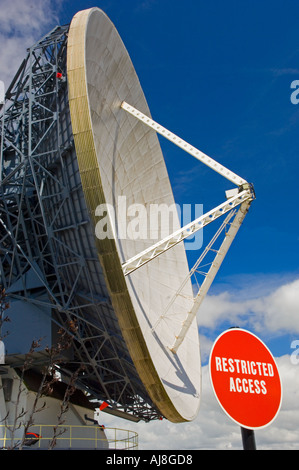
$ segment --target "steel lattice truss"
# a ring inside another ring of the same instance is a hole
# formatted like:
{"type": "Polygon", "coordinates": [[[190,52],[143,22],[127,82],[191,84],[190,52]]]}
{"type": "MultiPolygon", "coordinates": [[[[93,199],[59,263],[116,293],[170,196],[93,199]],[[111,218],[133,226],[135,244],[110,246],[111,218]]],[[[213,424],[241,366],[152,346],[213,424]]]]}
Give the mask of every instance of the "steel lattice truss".
{"type": "Polygon", "coordinates": [[[91,399],[106,400],[114,410],[124,411],[142,420],[151,420],[159,417],[136,372],[121,334],[105,283],[102,270],[94,246],[94,233],[84,201],[74,145],[68,105],[66,70],[66,53],[68,26],[57,27],[29,50],[6,94],[6,101],[2,109],[1,130],[0,243],[0,282],[14,299],[20,299],[33,304],[46,303],[52,308],[52,321],[59,327],[75,320],[77,327],[73,340],[73,357],[59,367],[66,378],[82,364],[85,368],[79,375],[77,386],[88,393],[91,399]],[[39,281],[38,287],[31,288],[26,285],[26,275],[30,270],[39,281]],[[47,300],[41,300],[40,293],[47,293],[47,300]],[[17,284],[19,289],[10,289],[17,284]]]}

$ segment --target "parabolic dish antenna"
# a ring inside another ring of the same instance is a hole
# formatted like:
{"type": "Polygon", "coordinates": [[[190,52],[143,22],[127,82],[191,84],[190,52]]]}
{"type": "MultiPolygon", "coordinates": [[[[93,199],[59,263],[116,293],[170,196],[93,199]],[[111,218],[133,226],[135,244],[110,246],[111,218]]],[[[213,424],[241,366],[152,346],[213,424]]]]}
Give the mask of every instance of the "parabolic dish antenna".
{"type": "MultiPolygon", "coordinates": [[[[76,13],[70,25],[59,26],[31,47],[6,93],[1,115],[0,216],[0,284],[5,288],[10,306],[12,335],[5,338],[6,364],[13,368],[20,368],[26,354],[26,343],[35,332],[54,345],[58,328],[68,329],[73,337],[72,351],[62,355],[59,365],[62,381],[67,382],[79,365],[83,365],[76,378],[77,390],[84,391],[91,401],[96,399],[108,402],[106,411],[132,419],[152,420],[162,416],[173,422],[192,421],[199,411],[201,387],[200,350],[196,314],[254,198],[252,185],[152,120],[146,100],[128,53],[115,27],[102,10],[92,8],[76,13]],[[157,133],[162,135],[234,184],[235,188],[227,192],[226,201],[195,220],[181,227],[157,133]],[[226,218],[193,267],[189,270],[183,241],[224,214],[226,218]],[[212,259],[195,296],[191,279],[212,253],[212,259]],[[222,234],[224,239],[216,250],[215,243],[222,234]]],[[[31,371],[40,372],[47,356],[44,349],[35,353],[31,371]]]]}
{"type": "MultiPolygon", "coordinates": [[[[186,284],[182,293],[171,306],[171,315],[158,323],[161,314],[188,274],[189,270],[183,243],[177,246],[128,275],[124,275],[122,264],[153,244],[153,240],[148,236],[144,239],[133,237],[128,232],[130,222],[121,211],[119,201],[127,207],[145,207],[148,215],[151,206],[164,204],[167,208],[174,208],[175,204],[162,153],[156,133],[122,109],[122,102],[128,102],[148,116],[150,112],[130,58],[116,29],[107,16],[98,8],[78,12],[74,17],[69,30],[67,62],[69,89],[69,100],[74,138],[84,194],[95,228],[100,219],[96,215],[98,206],[106,204],[113,208],[116,215],[116,224],[111,223],[110,233],[116,233],[115,239],[107,237],[96,242],[114,308],[125,340],[138,373],[153,401],[164,416],[170,420],[176,422],[194,419],[198,412],[201,385],[200,352],[197,325],[195,320],[177,354],[173,354],[167,346],[173,343],[179,322],[183,321],[193,302],[193,296],[191,282],[186,284]],[[121,232],[125,238],[118,237],[121,232]]],[[[174,231],[180,228],[178,215],[174,214],[174,231]]],[[[156,234],[162,238],[170,233],[160,232],[156,234]]],[[[154,221],[144,220],[145,226],[154,221]]]]}

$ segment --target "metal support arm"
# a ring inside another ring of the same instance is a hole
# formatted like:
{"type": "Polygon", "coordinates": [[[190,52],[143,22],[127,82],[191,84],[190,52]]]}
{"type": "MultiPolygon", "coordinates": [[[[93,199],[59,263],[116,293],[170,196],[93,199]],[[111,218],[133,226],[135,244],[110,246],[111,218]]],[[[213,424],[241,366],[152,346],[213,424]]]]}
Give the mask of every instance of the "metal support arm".
{"type": "Polygon", "coordinates": [[[199,308],[207,293],[221,265],[223,260],[227,253],[243,221],[248,211],[251,201],[249,200],[243,202],[236,215],[233,222],[225,236],[225,237],[203,282],[196,296],[192,307],[182,325],[181,330],[177,336],[174,343],[169,349],[175,354],[183,341],[192,323],[195,318],[199,308]]]}
{"type": "Polygon", "coordinates": [[[222,215],[241,205],[229,229],[199,290],[192,307],[183,323],[180,331],[170,349],[175,354],[183,341],[194,319],[200,306],[218,271],[226,254],[242,223],[251,203],[255,198],[253,186],[245,180],[231,171],[165,128],[124,101],[120,106],[127,112],[188,153],[239,187],[231,191],[227,192],[233,196],[228,196],[228,200],[214,209],[145,250],[124,263],[123,268],[124,275],[129,274],[143,265],[166,251],[222,215]]]}
{"type": "Polygon", "coordinates": [[[124,275],[127,275],[163,253],[210,223],[240,204],[247,200],[252,200],[252,194],[250,190],[243,190],[235,196],[229,199],[215,208],[168,236],[148,248],[122,264],[124,275]]]}
{"type": "Polygon", "coordinates": [[[124,101],[121,105],[122,108],[135,117],[164,137],[172,142],[183,150],[190,154],[194,157],[238,186],[241,186],[246,183],[246,180],[237,175],[210,157],[194,147],[153,120],[135,108],[124,101]]]}

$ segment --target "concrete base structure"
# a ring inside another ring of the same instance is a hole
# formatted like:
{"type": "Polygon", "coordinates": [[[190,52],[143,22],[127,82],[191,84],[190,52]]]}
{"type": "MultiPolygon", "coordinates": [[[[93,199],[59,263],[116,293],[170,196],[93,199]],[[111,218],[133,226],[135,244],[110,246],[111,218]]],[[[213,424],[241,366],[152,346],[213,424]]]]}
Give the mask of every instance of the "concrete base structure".
{"type": "Polygon", "coordinates": [[[64,385],[59,381],[52,391],[52,396],[43,395],[37,399],[37,389],[41,376],[25,375],[24,380],[20,377],[20,372],[7,366],[2,366],[0,380],[0,411],[1,415],[0,436],[0,447],[8,449],[41,449],[46,450],[50,448],[54,450],[65,449],[107,449],[109,445],[103,426],[94,423],[94,409],[85,406],[84,394],[77,391],[71,396],[67,404],[67,411],[62,414],[60,426],[58,420],[64,405],[64,385]],[[26,429],[29,420],[34,423],[26,429]]]}

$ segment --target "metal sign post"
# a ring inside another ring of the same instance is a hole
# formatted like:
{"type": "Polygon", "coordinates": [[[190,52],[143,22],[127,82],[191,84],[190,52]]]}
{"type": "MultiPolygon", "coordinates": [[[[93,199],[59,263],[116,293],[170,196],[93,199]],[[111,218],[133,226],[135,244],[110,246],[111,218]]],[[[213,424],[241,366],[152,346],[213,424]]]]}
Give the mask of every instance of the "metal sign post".
{"type": "Polygon", "coordinates": [[[256,446],[254,430],[241,427],[241,431],[243,447],[244,450],[256,450],[256,446]]]}
{"type": "Polygon", "coordinates": [[[221,407],[230,418],[241,427],[241,432],[244,450],[256,450],[254,430],[267,426],[275,419],[280,409],[282,396],[282,387],[278,369],[272,354],[263,342],[253,334],[243,329],[234,327],[222,333],[216,340],[211,351],[209,364],[211,381],[215,395],[221,407]]]}

